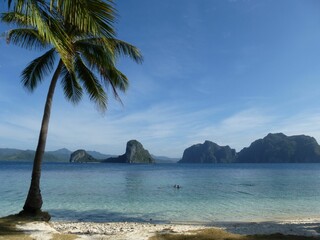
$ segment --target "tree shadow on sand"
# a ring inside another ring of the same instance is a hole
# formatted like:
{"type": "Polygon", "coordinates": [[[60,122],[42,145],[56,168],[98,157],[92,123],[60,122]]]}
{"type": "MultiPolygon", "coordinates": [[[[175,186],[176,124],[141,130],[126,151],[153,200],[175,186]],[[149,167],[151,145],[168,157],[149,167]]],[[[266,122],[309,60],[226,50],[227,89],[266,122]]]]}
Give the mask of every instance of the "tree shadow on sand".
{"type": "Polygon", "coordinates": [[[251,235],[258,234],[269,234],[270,232],[275,233],[284,233],[292,235],[299,235],[297,234],[308,236],[318,236],[320,240],[320,222],[314,223],[309,222],[295,223],[284,223],[269,221],[267,222],[246,222],[240,223],[242,222],[226,223],[215,223],[215,226],[220,226],[225,228],[229,232],[239,234],[247,234],[251,235]]]}
{"type": "Polygon", "coordinates": [[[188,233],[180,234],[173,233],[159,234],[150,238],[149,240],[315,240],[320,238],[314,237],[299,236],[289,235],[276,234],[264,235],[250,235],[246,236],[237,234],[234,234],[217,229],[204,229],[206,230],[189,231],[188,233]]]}
{"type": "Polygon", "coordinates": [[[282,224],[274,222],[264,222],[260,223],[221,223],[213,224],[213,226],[218,227],[222,227],[223,229],[212,228],[199,230],[194,230],[183,233],[177,233],[173,231],[158,232],[155,236],[151,237],[150,240],[320,240],[320,236],[319,229],[320,223],[314,224],[309,223],[299,224],[282,224]],[[286,232],[280,233],[282,229],[285,229],[286,232]],[[308,234],[310,236],[301,236],[301,235],[308,234]],[[300,233],[300,235],[295,235],[300,233]]]}
{"type": "Polygon", "coordinates": [[[154,219],[157,214],[146,214],[132,213],[126,214],[119,212],[111,212],[106,210],[98,209],[87,211],[81,211],[62,209],[51,209],[47,211],[50,212],[53,221],[57,220],[58,221],[62,220],[63,221],[86,222],[95,222],[99,223],[108,222],[130,222],[151,223],[149,222],[156,223],[168,223],[167,221],[163,221],[154,219]]]}
{"type": "Polygon", "coordinates": [[[17,223],[26,223],[27,221],[27,220],[17,216],[18,215],[11,215],[6,217],[0,218],[0,236],[17,236],[15,237],[22,235],[20,236],[24,235],[24,233],[23,231],[16,228],[17,223]]]}

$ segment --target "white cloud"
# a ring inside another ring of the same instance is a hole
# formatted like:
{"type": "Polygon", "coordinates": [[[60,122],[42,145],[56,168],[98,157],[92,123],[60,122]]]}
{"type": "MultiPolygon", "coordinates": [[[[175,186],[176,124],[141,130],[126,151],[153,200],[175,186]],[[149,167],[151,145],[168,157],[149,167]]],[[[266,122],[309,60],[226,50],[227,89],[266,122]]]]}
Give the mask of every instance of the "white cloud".
{"type": "Polygon", "coordinates": [[[236,132],[248,130],[258,128],[265,125],[271,121],[273,120],[273,118],[265,113],[260,111],[256,109],[249,109],[238,113],[222,121],[221,126],[222,129],[234,132],[236,132]]]}
{"type": "MultiPolygon", "coordinates": [[[[199,113],[194,113],[184,112],[172,106],[168,107],[160,105],[151,108],[136,112],[102,117],[90,110],[85,113],[82,111],[68,111],[60,114],[52,119],[51,123],[49,136],[52,141],[66,142],[67,145],[75,141],[75,145],[84,148],[97,145],[102,146],[112,146],[112,149],[105,149],[104,152],[115,153],[120,153],[124,152],[125,142],[131,139],[137,139],[154,150],[153,142],[166,142],[169,146],[168,139],[172,139],[187,133],[192,130],[192,126],[199,113]]],[[[158,146],[162,148],[164,146],[158,146]]]]}
{"type": "Polygon", "coordinates": [[[251,108],[246,110],[240,111],[217,122],[208,123],[208,125],[200,130],[197,134],[195,138],[200,142],[206,140],[210,140],[215,142],[221,145],[228,145],[239,150],[248,145],[252,141],[258,137],[262,137],[261,134],[265,134],[267,132],[270,125],[275,119],[275,117],[265,112],[258,109],[251,108]]]}
{"type": "Polygon", "coordinates": [[[303,134],[312,136],[320,140],[320,110],[298,113],[295,115],[282,117],[274,112],[260,109],[247,109],[234,114],[218,122],[214,122],[205,127],[201,130],[198,133],[194,138],[195,142],[191,144],[208,140],[214,141],[220,145],[228,145],[234,148],[238,151],[245,147],[249,146],[251,142],[257,139],[262,138],[271,132],[271,133],[282,132],[288,135],[296,135],[303,134]]]}
{"type": "MultiPolygon", "coordinates": [[[[81,148],[100,151],[104,153],[117,154],[124,154],[126,142],[131,139],[137,139],[152,153],[158,155],[165,155],[175,157],[181,157],[185,148],[194,144],[210,140],[222,145],[228,145],[239,150],[247,146],[253,141],[264,136],[270,132],[282,132],[288,135],[301,134],[307,134],[320,140],[320,110],[309,111],[286,117],[282,116],[271,110],[255,108],[244,109],[230,114],[228,110],[208,108],[197,111],[191,111],[186,107],[182,107],[178,104],[160,104],[137,111],[131,112],[125,108],[118,110],[113,109],[104,116],[97,113],[90,103],[86,102],[77,108],[65,103],[63,106],[54,105],[54,110],[51,117],[47,146],[48,151],[64,147],[74,150],[81,148]],[[221,118],[221,113],[227,116],[221,118]]],[[[2,142],[1,147],[35,148],[39,131],[42,111],[26,108],[22,116],[7,112],[1,115],[0,128],[2,142]]]]}
{"type": "Polygon", "coordinates": [[[274,129],[273,127],[274,132],[283,132],[288,135],[297,135],[302,134],[309,135],[314,137],[318,140],[320,140],[320,109],[315,109],[312,111],[305,111],[293,116],[286,118],[284,118],[276,124],[275,123],[274,129]]]}

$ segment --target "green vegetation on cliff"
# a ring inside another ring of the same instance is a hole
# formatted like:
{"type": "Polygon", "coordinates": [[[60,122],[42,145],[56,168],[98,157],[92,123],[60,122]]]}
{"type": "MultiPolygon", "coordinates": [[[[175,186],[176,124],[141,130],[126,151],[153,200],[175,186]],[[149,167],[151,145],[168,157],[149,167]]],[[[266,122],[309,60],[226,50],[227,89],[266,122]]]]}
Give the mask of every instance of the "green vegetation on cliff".
{"type": "Polygon", "coordinates": [[[155,161],[147,150],[145,149],[144,148],[142,144],[136,140],[131,140],[127,142],[126,150],[125,154],[121,155],[121,156],[109,158],[103,161],[105,163],[155,163],[155,161]]]}
{"type": "Polygon", "coordinates": [[[188,148],[184,151],[183,156],[179,163],[231,163],[235,161],[236,153],[236,151],[228,146],[220,146],[215,143],[208,141],[206,141],[202,144],[197,144],[192,146],[188,148]]]}
{"type": "MultiPolygon", "coordinates": [[[[287,136],[282,133],[269,133],[266,137],[254,141],[250,146],[243,149],[238,153],[233,149],[228,146],[222,146],[210,141],[206,141],[202,144],[196,144],[184,150],[183,156],[179,163],[320,163],[320,147],[315,138],[305,135],[287,136]]],[[[178,159],[163,157],[159,157],[152,155],[143,147],[141,143],[135,140],[132,140],[127,143],[126,152],[122,155],[116,157],[114,156],[92,151],[83,151],[77,152],[70,158],[72,152],[67,149],[62,149],[55,151],[49,151],[45,153],[44,158],[46,162],[71,162],[93,162],[116,163],[175,163],[178,159]]],[[[35,152],[31,150],[24,150],[4,148],[0,148],[0,161],[32,161],[34,157],[35,152]]]]}
{"type": "Polygon", "coordinates": [[[320,147],[315,139],[312,137],[304,135],[291,136],[287,136],[282,133],[271,134],[271,133],[262,139],[255,140],[248,148],[245,148],[239,152],[237,158],[237,162],[242,163],[316,163],[320,163],[320,147]]]}

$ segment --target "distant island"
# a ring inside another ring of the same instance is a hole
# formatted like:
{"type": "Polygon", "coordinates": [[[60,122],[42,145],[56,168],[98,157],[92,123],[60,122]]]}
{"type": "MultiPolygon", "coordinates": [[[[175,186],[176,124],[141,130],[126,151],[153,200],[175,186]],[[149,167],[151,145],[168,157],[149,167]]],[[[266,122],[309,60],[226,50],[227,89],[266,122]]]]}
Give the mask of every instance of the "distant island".
{"type": "MultiPolygon", "coordinates": [[[[148,150],[145,150],[142,144],[136,140],[131,140],[127,142],[126,151],[123,155],[117,156],[116,155],[104,154],[94,151],[88,151],[81,149],[77,150],[73,152],[65,148],[54,151],[46,151],[44,158],[44,162],[63,162],[86,163],[128,163],[175,163],[180,159],[176,158],[171,158],[163,156],[156,156],[149,153],[148,150]]],[[[31,150],[24,150],[8,148],[0,148],[0,161],[15,161],[28,162],[32,161],[35,155],[35,151],[31,150]]]]}
{"type": "MultiPolygon", "coordinates": [[[[35,151],[33,150],[24,150],[8,148],[0,148],[0,160],[3,161],[33,161],[35,155],[35,151]]],[[[69,159],[72,152],[69,150],[64,148],[54,151],[47,151],[44,156],[44,161],[47,162],[67,162],[69,159]]]]}
{"type": "Polygon", "coordinates": [[[127,142],[126,151],[123,155],[116,157],[108,157],[110,158],[100,160],[96,159],[84,150],[78,150],[70,155],[70,162],[81,162],[79,163],[88,162],[112,163],[142,163],[146,164],[155,163],[154,159],[147,150],[145,150],[142,144],[136,140],[131,140],[127,142]]]}
{"type": "MultiPolygon", "coordinates": [[[[100,163],[142,163],[146,164],[155,163],[184,163],[182,164],[197,163],[213,164],[222,163],[320,163],[320,147],[315,138],[305,135],[287,136],[282,133],[269,133],[268,135],[251,143],[249,147],[245,147],[238,153],[229,146],[220,146],[213,142],[207,140],[203,144],[199,143],[186,148],[181,159],[154,156],[145,149],[141,143],[136,140],[131,140],[127,142],[125,154],[119,156],[104,154],[94,151],[78,150],[74,152],[64,148],[59,150],[45,152],[44,162],[64,162],[87,163],[93,162],[100,163]]],[[[31,150],[24,150],[4,148],[0,148],[0,161],[32,161],[34,157],[35,152],[31,150]]]]}
{"type": "Polygon", "coordinates": [[[259,162],[268,163],[320,163],[320,147],[315,138],[308,136],[304,135],[288,136],[282,133],[277,133],[275,134],[269,134],[265,137],[263,139],[259,139],[255,141],[247,148],[242,149],[237,155],[236,162],[243,163],[261,163],[259,162]]]}
{"type": "Polygon", "coordinates": [[[220,146],[217,144],[213,142],[209,141],[206,141],[202,144],[197,144],[192,146],[188,148],[184,151],[183,156],[179,163],[230,163],[235,162],[236,155],[236,151],[228,146],[220,146]]]}
{"type": "Polygon", "coordinates": [[[271,134],[271,133],[262,139],[255,140],[249,147],[244,148],[238,153],[233,149],[228,146],[220,146],[215,143],[206,140],[203,144],[197,144],[190,147],[185,150],[182,159],[177,163],[320,163],[320,147],[316,140],[312,137],[304,135],[288,136],[282,133],[271,134]]]}

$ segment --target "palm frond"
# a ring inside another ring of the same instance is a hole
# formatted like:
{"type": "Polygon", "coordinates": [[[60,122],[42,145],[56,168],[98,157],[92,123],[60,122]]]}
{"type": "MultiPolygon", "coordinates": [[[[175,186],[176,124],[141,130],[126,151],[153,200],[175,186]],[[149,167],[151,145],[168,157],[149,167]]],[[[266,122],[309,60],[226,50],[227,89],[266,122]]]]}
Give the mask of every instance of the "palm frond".
{"type": "Polygon", "coordinates": [[[116,15],[116,10],[113,5],[113,0],[53,0],[47,1],[41,0],[8,0],[8,7],[13,6],[14,11],[20,11],[24,10],[26,13],[26,15],[33,14],[35,21],[39,16],[39,11],[41,6],[47,6],[50,12],[54,10],[58,10],[59,14],[69,23],[75,26],[79,29],[85,32],[90,32],[95,35],[99,35],[101,34],[107,37],[114,37],[115,35],[114,27],[113,26],[116,15]]]}
{"type": "Polygon", "coordinates": [[[72,71],[72,64],[70,55],[73,55],[72,42],[67,33],[64,31],[62,21],[61,15],[59,15],[55,8],[50,10],[50,7],[48,1],[42,0],[15,0],[10,2],[10,6],[12,4],[14,10],[10,13],[6,14],[2,16],[2,20],[8,23],[15,24],[22,26],[26,26],[29,28],[35,28],[38,30],[38,34],[46,41],[54,46],[59,53],[62,60],[69,70],[72,71]]]}
{"type": "Polygon", "coordinates": [[[114,54],[113,50],[109,47],[107,47],[103,44],[101,42],[97,41],[94,39],[84,39],[86,40],[82,40],[75,42],[75,46],[78,52],[80,52],[82,57],[90,67],[92,69],[99,70],[99,69],[108,65],[114,65],[116,60],[114,54]]]}
{"type": "Polygon", "coordinates": [[[8,8],[11,8],[12,4],[15,9],[19,9],[23,8],[28,0],[9,0],[7,1],[8,3],[8,8]]]}
{"type": "MultiPolygon", "coordinates": [[[[50,0],[50,9],[51,11],[54,7],[56,3],[56,0],[50,0]]],[[[57,6],[59,4],[59,0],[58,1],[57,6]]]]}
{"type": "Polygon", "coordinates": [[[94,102],[99,110],[102,112],[106,111],[107,105],[107,95],[99,81],[96,77],[94,73],[85,65],[79,56],[75,58],[75,69],[77,76],[81,81],[83,85],[89,96],[90,100],[94,102]]]}
{"type": "Polygon", "coordinates": [[[114,66],[107,66],[109,67],[100,70],[99,72],[103,79],[106,86],[110,85],[108,84],[112,85],[113,88],[118,89],[124,92],[128,89],[129,83],[129,82],[126,76],[114,66]]]}
{"type": "Polygon", "coordinates": [[[13,12],[9,12],[1,13],[1,21],[8,24],[14,24],[20,26],[25,26],[29,27],[29,24],[30,18],[20,12],[11,11],[13,12]]]}
{"type": "Polygon", "coordinates": [[[121,99],[118,93],[117,89],[119,89],[124,92],[128,89],[129,83],[129,82],[126,76],[121,72],[113,66],[108,68],[107,71],[100,71],[100,73],[103,79],[106,86],[107,87],[110,85],[112,88],[113,94],[116,100],[117,100],[122,104],[123,104],[121,99]]]}
{"type": "Polygon", "coordinates": [[[132,45],[124,41],[113,38],[106,38],[108,39],[103,39],[105,40],[107,45],[111,46],[114,50],[115,54],[118,55],[122,56],[129,57],[138,63],[142,63],[143,61],[143,57],[139,49],[132,45]]]}
{"type": "Polygon", "coordinates": [[[37,86],[37,85],[43,81],[44,75],[46,75],[52,71],[55,61],[56,54],[55,49],[51,49],[41,56],[33,60],[23,71],[21,75],[22,79],[22,82],[25,88],[32,92],[37,86]]]}
{"type": "Polygon", "coordinates": [[[82,88],[73,72],[69,72],[67,68],[64,66],[61,73],[61,82],[64,92],[65,97],[74,104],[75,104],[79,103],[82,98],[83,92],[82,88]]]}
{"type": "Polygon", "coordinates": [[[75,26],[79,29],[85,32],[89,32],[95,35],[101,35],[109,37],[114,37],[115,33],[113,26],[114,20],[116,15],[116,11],[113,5],[113,0],[68,0],[60,1],[50,0],[56,3],[58,9],[62,14],[66,21],[75,26]]]}
{"type": "Polygon", "coordinates": [[[28,4],[29,3],[33,1],[38,1],[36,0],[7,0],[8,4],[8,8],[9,8],[13,7],[15,11],[21,11],[23,9],[28,10],[26,9],[28,4]]]}
{"type": "Polygon", "coordinates": [[[12,43],[15,45],[28,49],[37,49],[41,50],[45,48],[49,45],[39,34],[37,30],[33,29],[24,28],[21,28],[17,29],[13,29],[7,32],[7,37],[6,35],[7,41],[8,43],[12,43]]]}
{"type": "MultiPolygon", "coordinates": [[[[29,25],[36,27],[42,37],[56,48],[56,51],[59,52],[61,58],[66,67],[71,71],[73,70],[70,55],[73,55],[72,41],[68,35],[64,30],[61,17],[55,9],[50,10],[50,7],[48,1],[41,0],[27,0],[25,8],[27,12],[26,15],[30,17],[29,21],[29,25]]],[[[22,1],[18,0],[16,1],[22,1]]]]}
{"type": "Polygon", "coordinates": [[[115,98],[121,102],[120,95],[119,97],[118,90],[125,92],[128,87],[128,80],[126,76],[115,67],[115,52],[121,52],[117,54],[131,55],[131,54],[137,57],[138,62],[142,61],[142,57],[141,54],[136,52],[137,49],[131,45],[119,40],[111,41],[106,41],[106,38],[88,38],[90,39],[81,40],[76,43],[77,49],[81,54],[82,57],[91,69],[97,71],[102,78],[103,82],[107,88],[111,86],[115,98]]]}
{"type": "Polygon", "coordinates": [[[115,69],[117,57],[122,56],[128,56],[135,60],[137,63],[141,63],[143,61],[143,57],[138,49],[132,45],[120,40],[115,39],[101,38],[90,38],[84,39],[75,42],[76,49],[81,53],[81,55],[90,68],[95,70],[101,73],[101,74],[105,74],[106,70],[104,69],[115,69]]]}

